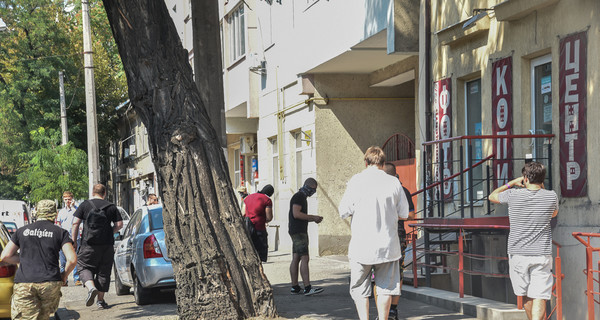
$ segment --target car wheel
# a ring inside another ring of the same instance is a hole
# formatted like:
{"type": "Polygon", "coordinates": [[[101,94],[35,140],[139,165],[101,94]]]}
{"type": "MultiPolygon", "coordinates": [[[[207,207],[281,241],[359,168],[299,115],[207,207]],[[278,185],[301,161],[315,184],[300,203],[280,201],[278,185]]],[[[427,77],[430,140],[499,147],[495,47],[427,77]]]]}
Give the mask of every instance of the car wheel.
{"type": "Polygon", "coordinates": [[[142,286],[136,274],[134,272],[133,276],[134,286],[134,293],[135,303],[138,305],[145,305],[149,303],[150,303],[151,295],[151,290],[142,287],[142,286]]]}
{"type": "Polygon", "coordinates": [[[123,284],[117,272],[117,270],[115,266],[114,265],[113,269],[115,277],[115,292],[117,296],[129,295],[130,291],[130,287],[123,284]]]}

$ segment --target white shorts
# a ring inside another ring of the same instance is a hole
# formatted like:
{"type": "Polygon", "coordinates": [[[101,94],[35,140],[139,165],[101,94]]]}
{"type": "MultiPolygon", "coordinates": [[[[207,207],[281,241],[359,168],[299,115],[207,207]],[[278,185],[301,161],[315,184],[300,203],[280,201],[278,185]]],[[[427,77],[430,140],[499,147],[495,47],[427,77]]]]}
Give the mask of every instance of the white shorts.
{"type": "Polygon", "coordinates": [[[543,299],[548,300],[551,298],[553,282],[552,267],[552,256],[531,256],[509,255],[509,273],[515,295],[520,296],[526,296],[535,299],[543,299]]]}
{"type": "Polygon", "coordinates": [[[351,274],[350,285],[350,295],[354,298],[366,298],[370,297],[372,292],[371,283],[371,270],[374,269],[375,283],[378,295],[400,295],[400,268],[398,260],[374,265],[364,265],[350,260],[350,270],[351,274]]]}

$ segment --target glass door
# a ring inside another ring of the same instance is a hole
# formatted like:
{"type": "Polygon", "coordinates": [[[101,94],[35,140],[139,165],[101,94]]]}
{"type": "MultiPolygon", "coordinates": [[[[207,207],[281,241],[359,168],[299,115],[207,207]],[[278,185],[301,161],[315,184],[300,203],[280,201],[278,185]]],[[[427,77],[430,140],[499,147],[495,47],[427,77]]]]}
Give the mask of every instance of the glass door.
{"type": "MultiPolygon", "coordinates": [[[[467,82],[465,86],[466,124],[466,134],[472,136],[477,135],[482,135],[482,117],[481,94],[481,79],[477,79],[472,81],[467,82]]],[[[483,171],[481,165],[471,169],[467,175],[467,186],[468,184],[467,201],[470,199],[472,194],[474,201],[483,198],[483,171]]],[[[470,148],[471,165],[473,165],[483,158],[482,139],[474,139],[465,141],[471,146],[465,149],[466,154],[465,165],[469,165],[469,156],[468,151],[470,148]]]]}
{"type": "MultiPolygon", "coordinates": [[[[552,76],[551,55],[547,55],[533,60],[531,64],[531,80],[532,102],[532,127],[531,132],[535,134],[552,134],[552,76]]],[[[547,144],[549,140],[544,138],[533,138],[532,151],[534,160],[543,163],[547,168],[549,157],[548,148],[547,144]]],[[[548,178],[550,172],[547,176],[546,182],[548,183],[548,178]]]]}

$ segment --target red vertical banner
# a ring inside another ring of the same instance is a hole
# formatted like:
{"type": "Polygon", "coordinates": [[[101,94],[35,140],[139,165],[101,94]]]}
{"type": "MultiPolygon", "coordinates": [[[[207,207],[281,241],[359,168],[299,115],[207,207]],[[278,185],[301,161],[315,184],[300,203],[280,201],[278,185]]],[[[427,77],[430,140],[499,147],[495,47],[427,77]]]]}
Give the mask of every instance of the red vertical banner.
{"type": "MultiPolygon", "coordinates": [[[[447,139],[452,136],[452,120],[451,97],[451,78],[445,78],[434,83],[434,108],[436,115],[436,122],[434,127],[436,140],[447,139]]],[[[445,179],[452,175],[452,146],[451,142],[446,142],[437,145],[436,154],[436,164],[443,160],[443,167],[436,170],[436,178],[440,179],[440,176],[445,179]],[[441,150],[443,150],[444,159],[440,159],[441,150]]],[[[453,185],[451,180],[443,182],[442,187],[443,199],[447,200],[453,198],[453,185]]]]}
{"type": "Polygon", "coordinates": [[[559,109],[560,119],[559,130],[561,193],[562,197],[587,197],[587,154],[586,150],[587,138],[586,114],[587,90],[586,74],[587,62],[587,32],[582,32],[564,37],[560,41],[559,80],[559,109]]]}
{"type": "Polygon", "coordinates": [[[240,155],[239,163],[240,169],[240,179],[241,185],[244,185],[245,183],[245,171],[244,173],[245,165],[244,160],[245,156],[241,154],[240,155]]]}
{"type": "MultiPolygon", "coordinates": [[[[512,87],[512,56],[498,60],[492,64],[492,135],[511,135],[513,127],[512,120],[513,116],[512,87]]],[[[496,188],[509,182],[512,176],[513,170],[513,154],[512,139],[493,139],[493,152],[495,156],[493,167],[496,188]]]]}

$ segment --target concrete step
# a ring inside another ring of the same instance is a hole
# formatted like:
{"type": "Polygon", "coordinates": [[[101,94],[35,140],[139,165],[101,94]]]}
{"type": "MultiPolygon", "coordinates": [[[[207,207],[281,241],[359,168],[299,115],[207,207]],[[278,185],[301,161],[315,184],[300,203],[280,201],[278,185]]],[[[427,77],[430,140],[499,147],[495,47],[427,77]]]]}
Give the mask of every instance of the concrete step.
{"type": "Polygon", "coordinates": [[[425,287],[415,288],[411,286],[402,285],[402,297],[407,299],[416,300],[431,305],[458,312],[484,320],[528,320],[524,310],[518,310],[516,305],[504,303],[492,300],[466,295],[463,299],[459,298],[459,293],[425,287]]]}

